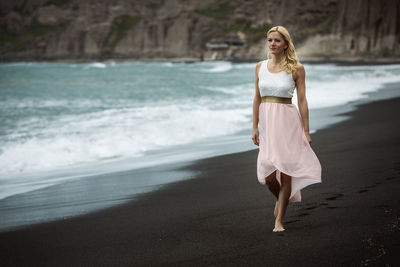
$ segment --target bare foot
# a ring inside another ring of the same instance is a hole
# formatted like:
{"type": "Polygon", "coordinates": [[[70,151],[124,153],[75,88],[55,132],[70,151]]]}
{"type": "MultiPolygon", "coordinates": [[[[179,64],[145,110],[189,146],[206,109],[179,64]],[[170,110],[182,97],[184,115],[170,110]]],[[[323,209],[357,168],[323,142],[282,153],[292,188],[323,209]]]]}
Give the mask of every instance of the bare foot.
{"type": "Polygon", "coordinates": [[[274,227],[273,232],[280,232],[285,231],[285,230],[282,223],[281,222],[276,220],[275,223],[275,229],[274,227]]]}
{"type": "Polygon", "coordinates": [[[275,218],[277,217],[278,213],[278,202],[277,200],[275,206],[274,210],[274,214],[275,218]]]}

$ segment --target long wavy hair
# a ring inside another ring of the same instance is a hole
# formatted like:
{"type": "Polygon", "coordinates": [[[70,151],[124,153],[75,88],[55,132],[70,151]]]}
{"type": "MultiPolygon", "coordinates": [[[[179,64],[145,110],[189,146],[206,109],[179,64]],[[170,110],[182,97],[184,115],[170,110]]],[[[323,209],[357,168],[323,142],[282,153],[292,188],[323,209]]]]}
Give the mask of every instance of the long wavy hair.
{"type": "MultiPolygon", "coordinates": [[[[292,74],[296,72],[296,68],[298,61],[294,46],[289,33],[287,29],[282,26],[275,26],[268,30],[267,35],[267,39],[271,32],[278,32],[283,38],[288,46],[284,51],[284,58],[280,61],[280,66],[282,70],[289,74],[292,73],[292,74]]],[[[270,54],[268,50],[268,57],[270,60],[270,54]]]]}

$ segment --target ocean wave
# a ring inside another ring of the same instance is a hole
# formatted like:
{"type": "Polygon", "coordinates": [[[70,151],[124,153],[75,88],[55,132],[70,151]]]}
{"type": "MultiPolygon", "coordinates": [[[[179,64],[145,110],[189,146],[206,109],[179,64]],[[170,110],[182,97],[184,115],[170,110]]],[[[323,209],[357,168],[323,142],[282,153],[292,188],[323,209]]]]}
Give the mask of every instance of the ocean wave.
{"type": "Polygon", "coordinates": [[[307,97],[309,100],[309,108],[322,108],[345,104],[345,103],[366,97],[366,93],[376,91],[384,87],[385,83],[400,82],[400,65],[397,69],[384,70],[384,68],[378,69],[372,68],[366,69],[369,71],[346,71],[341,68],[335,69],[335,73],[329,72],[324,73],[320,72],[318,80],[315,79],[307,82],[307,97]],[[398,70],[394,72],[391,70],[398,70]]]}
{"type": "MultiPolygon", "coordinates": [[[[83,74],[67,64],[41,64],[39,69],[37,64],[13,66],[7,78],[1,81],[1,111],[6,117],[0,127],[1,134],[0,141],[0,176],[4,177],[11,173],[26,173],[45,170],[52,170],[116,159],[138,157],[151,151],[166,150],[178,145],[190,144],[203,139],[233,134],[251,127],[252,102],[254,94],[254,63],[234,64],[227,62],[199,62],[194,64],[141,62],[108,63],[93,62],[78,65],[82,68],[89,66],[102,69],[106,66],[114,66],[101,72],[101,76],[83,74]]],[[[364,97],[367,92],[378,90],[387,82],[400,82],[400,66],[363,66],[359,68],[340,67],[333,65],[310,65],[305,67],[307,72],[307,97],[310,109],[339,105],[364,97]]],[[[296,93],[292,102],[296,103],[296,93]]]]}
{"type": "Polygon", "coordinates": [[[84,69],[97,68],[103,69],[107,67],[108,66],[104,63],[99,62],[96,62],[88,64],[84,67],[84,69]]]}
{"type": "Polygon", "coordinates": [[[337,64],[331,63],[327,63],[329,64],[303,64],[306,69],[306,70],[319,71],[332,71],[330,70],[337,71],[358,71],[356,70],[363,71],[371,71],[372,69],[377,70],[399,70],[400,68],[400,64],[393,64],[371,65],[360,65],[338,66],[337,64]]]}
{"type": "Polygon", "coordinates": [[[244,85],[230,86],[223,87],[221,86],[201,86],[201,88],[214,92],[227,94],[230,95],[244,95],[248,93],[249,92],[249,88],[251,88],[254,86],[251,84],[242,84],[244,85]]]}
{"type": "Polygon", "coordinates": [[[170,62],[163,62],[159,64],[162,66],[167,67],[174,67],[174,63],[170,62]]]}
{"type": "Polygon", "coordinates": [[[232,69],[232,63],[228,62],[224,62],[220,61],[222,62],[213,62],[213,64],[202,64],[207,66],[208,67],[202,70],[204,72],[215,73],[226,72],[232,69]]]}
{"type": "Polygon", "coordinates": [[[235,63],[233,66],[234,69],[252,69],[256,70],[255,69],[257,62],[253,62],[255,63],[235,63]]]}
{"type": "MultiPolygon", "coordinates": [[[[62,167],[100,161],[115,158],[138,156],[150,150],[164,148],[169,146],[189,143],[204,138],[223,135],[235,132],[246,126],[243,122],[247,122],[249,110],[214,110],[206,107],[187,105],[150,106],[128,109],[114,109],[75,116],[71,115],[62,117],[56,121],[48,121],[46,128],[32,129],[29,134],[3,146],[0,156],[0,174],[11,173],[19,173],[43,170],[50,170],[62,167]]],[[[18,127],[22,130],[27,127],[18,127]]]]}

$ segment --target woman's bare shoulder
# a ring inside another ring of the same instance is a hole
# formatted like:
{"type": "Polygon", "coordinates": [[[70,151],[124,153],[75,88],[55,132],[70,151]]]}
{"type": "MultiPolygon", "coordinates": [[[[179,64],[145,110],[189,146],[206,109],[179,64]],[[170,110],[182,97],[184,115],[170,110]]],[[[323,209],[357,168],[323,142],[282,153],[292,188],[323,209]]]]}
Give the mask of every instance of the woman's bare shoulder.
{"type": "Polygon", "coordinates": [[[298,78],[305,77],[305,70],[304,65],[299,62],[298,62],[295,67],[295,71],[292,74],[293,80],[296,82],[298,78]]]}
{"type": "Polygon", "coordinates": [[[262,59],[261,61],[257,62],[256,66],[256,70],[257,72],[260,67],[263,61],[262,59]]]}
{"type": "Polygon", "coordinates": [[[303,71],[304,73],[305,70],[304,65],[299,62],[298,62],[296,66],[296,70],[299,71],[303,71]]]}
{"type": "Polygon", "coordinates": [[[299,77],[304,77],[305,75],[305,70],[304,65],[299,62],[298,62],[296,66],[296,69],[294,77],[296,80],[299,77]]]}

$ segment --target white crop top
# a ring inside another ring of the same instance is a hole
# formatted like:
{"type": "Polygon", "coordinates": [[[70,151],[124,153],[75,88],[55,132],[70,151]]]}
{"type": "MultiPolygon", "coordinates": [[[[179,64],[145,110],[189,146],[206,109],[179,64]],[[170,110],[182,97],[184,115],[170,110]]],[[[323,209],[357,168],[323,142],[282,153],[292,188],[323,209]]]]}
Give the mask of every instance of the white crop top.
{"type": "Polygon", "coordinates": [[[266,96],[276,96],[280,97],[289,98],[293,97],[295,87],[295,83],[293,79],[292,74],[288,74],[284,71],[277,73],[270,73],[267,67],[268,60],[263,60],[260,67],[258,75],[259,80],[258,83],[259,88],[261,97],[266,96]]]}

